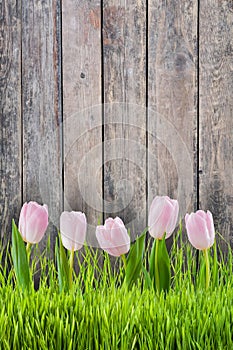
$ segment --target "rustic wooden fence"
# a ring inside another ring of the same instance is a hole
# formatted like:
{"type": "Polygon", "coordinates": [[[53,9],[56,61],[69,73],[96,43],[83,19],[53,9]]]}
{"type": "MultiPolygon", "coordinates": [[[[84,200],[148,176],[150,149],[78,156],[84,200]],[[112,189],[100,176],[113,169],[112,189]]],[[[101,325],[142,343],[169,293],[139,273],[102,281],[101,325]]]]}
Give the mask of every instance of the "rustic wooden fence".
{"type": "Polygon", "coordinates": [[[233,229],[233,56],[233,1],[204,0],[200,1],[188,0],[126,0],[62,0],[1,0],[1,14],[0,45],[1,58],[0,75],[1,110],[0,119],[1,170],[0,215],[1,235],[9,235],[12,216],[17,219],[22,203],[27,200],[35,200],[49,205],[51,223],[58,226],[60,213],[64,209],[83,210],[88,216],[90,242],[97,220],[101,215],[120,215],[131,228],[134,237],[146,224],[148,206],[155,194],[166,194],[180,200],[181,214],[199,208],[212,210],[217,227],[228,240],[232,239],[233,229]]]}

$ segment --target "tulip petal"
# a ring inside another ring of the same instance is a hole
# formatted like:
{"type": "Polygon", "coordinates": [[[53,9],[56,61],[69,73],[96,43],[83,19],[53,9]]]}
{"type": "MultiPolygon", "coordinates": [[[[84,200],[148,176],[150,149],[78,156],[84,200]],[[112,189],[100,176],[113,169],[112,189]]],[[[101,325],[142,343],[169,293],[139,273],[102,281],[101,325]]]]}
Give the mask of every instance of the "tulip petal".
{"type": "Polygon", "coordinates": [[[166,196],[157,196],[153,201],[150,208],[148,221],[149,227],[149,232],[153,237],[158,239],[162,239],[165,232],[166,232],[166,238],[170,237],[174,230],[176,225],[179,210],[179,206],[177,200],[173,200],[166,196]]]}
{"type": "Polygon", "coordinates": [[[207,211],[206,222],[208,228],[210,241],[210,245],[211,247],[214,243],[215,235],[215,231],[213,219],[212,213],[209,211],[207,211]]]}
{"type": "Polygon", "coordinates": [[[46,205],[41,206],[36,202],[31,201],[28,203],[24,203],[24,204],[21,210],[19,221],[19,230],[24,240],[25,241],[33,244],[39,242],[42,238],[47,228],[48,224],[48,210],[46,205]]]}
{"type": "Polygon", "coordinates": [[[125,227],[125,226],[122,220],[118,217],[117,216],[114,220],[115,225],[116,223],[120,226],[125,227]]]}
{"type": "Polygon", "coordinates": [[[48,225],[48,217],[47,210],[43,207],[41,205],[41,207],[31,211],[32,215],[28,218],[27,223],[27,238],[26,236],[27,241],[33,244],[36,243],[40,242],[40,241],[43,237],[48,225]]]}
{"type": "Polygon", "coordinates": [[[179,211],[179,207],[175,207],[173,213],[170,224],[167,226],[167,230],[166,239],[171,236],[175,229],[177,224],[177,222],[179,211]]]}
{"type": "Polygon", "coordinates": [[[120,218],[116,218],[114,219],[110,218],[105,221],[105,226],[101,225],[97,226],[96,231],[96,236],[100,247],[111,255],[115,256],[119,256],[128,252],[130,248],[130,238],[124,225],[120,218]]]}
{"type": "Polygon", "coordinates": [[[116,246],[120,246],[125,244],[126,243],[130,241],[129,234],[128,236],[127,230],[126,228],[118,225],[115,221],[111,229],[110,234],[111,240],[116,246]]]}
{"type": "Polygon", "coordinates": [[[188,238],[190,242],[196,249],[200,249],[201,250],[209,248],[209,235],[206,223],[202,215],[199,214],[197,215],[193,213],[192,212],[188,219],[186,225],[188,236],[188,238]]]}
{"type": "Polygon", "coordinates": [[[118,251],[118,256],[124,254],[128,252],[130,248],[130,238],[125,227],[126,226],[119,226],[117,222],[115,221],[113,226],[111,230],[111,240],[113,247],[117,249],[118,251]]]}
{"type": "Polygon", "coordinates": [[[74,211],[70,212],[65,211],[61,214],[60,219],[60,227],[62,243],[65,248],[69,250],[73,250],[75,251],[81,249],[84,243],[86,234],[86,217],[84,213],[74,211]]]}
{"type": "Polygon", "coordinates": [[[187,225],[188,220],[190,216],[190,214],[186,213],[185,218],[185,224],[187,225]]]}
{"type": "Polygon", "coordinates": [[[114,219],[113,218],[109,218],[105,220],[105,224],[104,225],[107,230],[111,230],[112,227],[114,223],[114,219]]]}
{"type": "Polygon", "coordinates": [[[163,227],[161,231],[160,219],[161,215],[162,215],[165,204],[165,201],[163,197],[156,196],[153,201],[150,208],[148,220],[149,229],[149,233],[150,233],[152,237],[157,238],[162,238],[162,237],[164,233],[164,229],[163,227]],[[162,233],[160,232],[163,231],[162,233]]]}
{"type": "Polygon", "coordinates": [[[20,214],[18,226],[19,227],[19,231],[24,241],[26,240],[26,222],[27,212],[28,204],[29,203],[25,202],[22,207],[20,214]]]}
{"type": "Polygon", "coordinates": [[[156,196],[152,202],[150,207],[148,219],[148,223],[149,227],[150,227],[154,226],[155,222],[159,219],[160,212],[161,213],[164,206],[164,200],[162,200],[162,197],[156,196]]]}
{"type": "Polygon", "coordinates": [[[119,256],[118,254],[118,250],[114,246],[110,240],[109,237],[108,232],[105,228],[105,227],[101,225],[102,226],[97,226],[96,230],[96,234],[97,240],[101,248],[111,255],[115,256],[119,256]]]}

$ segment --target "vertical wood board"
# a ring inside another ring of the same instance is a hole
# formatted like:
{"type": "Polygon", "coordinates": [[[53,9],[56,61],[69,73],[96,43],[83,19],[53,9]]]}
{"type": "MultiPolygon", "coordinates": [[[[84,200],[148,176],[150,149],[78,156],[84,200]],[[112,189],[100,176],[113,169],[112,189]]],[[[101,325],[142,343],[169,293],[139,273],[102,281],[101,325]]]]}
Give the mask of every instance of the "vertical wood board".
{"type": "Polygon", "coordinates": [[[196,207],[197,175],[197,78],[197,3],[192,1],[169,1],[163,2],[155,0],[149,0],[148,39],[148,178],[148,205],[150,205],[155,195],[167,195],[178,200],[180,205],[180,217],[183,217],[186,212],[192,210],[196,207]]]}
{"type": "MultiPolygon", "coordinates": [[[[61,110],[59,82],[59,4],[56,0],[42,1],[35,2],[31,0],[27,1],[22,0],[22,90],[23,134],[23,197],[24,201],[34,200],[48,205],[51,225],[48,231],[55,237],[56,231],[51,227],[59,225],[59,216],[62,209],[62,174],[61,151],[62,146],[61,123],[61,110]]],[[[42,246],[46,245],[46,239],[43,239],[42,246]]]]}
{"type": "Polygon", "coordinates": [[[1,126],[0,131],[0,227],[1,237],[5,240],[10,238],[11,230],[11,221],[14,217],[17,223],[22,200],[21,197],[22,193],[21,184],[21,105],[21,14],[21,8],[19,2],[15,1],[10,2],[2,0],[0,6],[0,14],[1,18],[0,25],[0,122],[1,126]]]}
{"type": "Polygon", "coordinates": [[[102,107],[101,103],[102,99],[101,94],[101,1],[96,1],[88,2],[84,0],[79,1],[69,0],[64,0],[62,7],[62,39],[63,45],[62,49],[63,55],[63,100],[64,122],[64,187],[65,209],[82,211],[86,213],[88,224],[87,243],[93,246],[97,244],[95,236],[95,230],[98,220],[102,218],[102,107]]]}
{"type": "Polygon", "coordinates": [[[146,226],[146,109],[146,1],[142,0],[126,2],[122,1],[104,0],[103,5],[103,42],[104,76],[103,80],[104,86],[104,203],[105,216],[119,216],[131,230],[131,239],[134,240],[146,226]]]}
{"type": "Polygon", "coordinates": [[[199,177],[200,185],[200,209],[209,209],[213,214],[217,230],[226,238],[229,243],[232,243],[233,233],[233,59],[233,7],[232,2],[224,1],[209,1],[205,0],[200,3],[200,35],[199,39],[200,53],[200,131],[200,173],[199,177]]]}

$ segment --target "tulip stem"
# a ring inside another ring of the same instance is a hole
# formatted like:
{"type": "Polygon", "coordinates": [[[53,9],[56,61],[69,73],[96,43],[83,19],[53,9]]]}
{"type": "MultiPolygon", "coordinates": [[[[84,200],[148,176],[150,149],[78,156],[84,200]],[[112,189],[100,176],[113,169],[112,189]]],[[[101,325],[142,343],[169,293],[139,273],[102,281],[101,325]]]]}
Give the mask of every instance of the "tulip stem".
{"type": "Polygon", "coordinates": [[[72,284],[72,278],[73,272],[74,256],[74,249],[72,248],[70,252],[70,256],[69,267],[69,286],[71,290],[72,284]]]}
{"type": "Polygon", "coordinates": [[[208,251],[209,250],[205,249],[203,251],[205,259],[206,267],[206,289],[208,289],[210,280],[210,269],[209,262],[208,251]]]}
{"type": "Polygon", "coordinates": [[[126,271],[126,266],[127,266],[125,254],[122,254],[121,256],[123,263],[125,271],[126,271]]]}
{"type": "Polygon", "coordinates": [[[27,242],[26,249],[28,259],[28,263],[30,260],[30,255],[31,247],[31,243],[27,242]]]}
{"type": "Polygon", "coordinates": [[[155,256],[155,280],[156,288],[160,293],[160,280],[159,275],[158,260],[158,254],[159,242],[160,244],[159,239],[156,239],[156,243],[155,256]]]}

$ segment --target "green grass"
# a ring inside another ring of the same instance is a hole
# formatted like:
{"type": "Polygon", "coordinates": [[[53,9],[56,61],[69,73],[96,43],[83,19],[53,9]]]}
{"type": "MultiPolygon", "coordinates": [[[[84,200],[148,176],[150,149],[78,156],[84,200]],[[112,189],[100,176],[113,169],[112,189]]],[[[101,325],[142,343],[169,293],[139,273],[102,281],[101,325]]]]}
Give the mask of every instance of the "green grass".
{"type": "Polygon", "coordinates": [[[145,289],[142,293],[139,288],[135,288],[128,292],[112,286],[108,289],[90,291],[83,295],[77,291],[66,295],[58,294],[50,289],[43,289],[26,297],[16,291],[12,293],[11,287],[1,291],[0,338],[1,349],[131,349],[231,349],[233,345],[231,327],[233,319],[233,311],[231,306],[232,296],[232,286],[228,285],[212,292],[207,292],[187,290],[183,287],[179,292],[171,291],[165,298],[164,294],[157,296],[151,291],[145,289]]]}
{"type": "MultiPolygon", "coordinates": [[[[142,276],[130,291],[122,283],[124,276],[124,271],[121,261],[117,262],[118,270],[114,269],[107,254],[100,256],[99,252],[86,247],[82,253],[78,252],[75,259],[78,273],[74,281],[72,290],[67,293],[59,293],[56,268],[55,263],[49,257],[50,245],[48,241],[47,251],[40,255],[36,254],[37,247],[34,248],[33,273],[41,276],[39,289],[26,294],[17,289],[12,269],[8,270],[6,263],[0,267],[0,349],[110,349],[183,349],[233,349],[233,337],[232,333],[233,315],[232,299],[233,295],[232,256],[230,246],[226,259],[219,253],[219,260],[217,264],[218,283],[213,281],[216,273],[214,266],[214,249],[210,251],[211,281],[210,287],[207,291],[201,282],[201,268],[197,267],[197,254],[188,243],[182,243],[180,231],[176,237],[170,253],[172,269],[172,286],[168,293],[157,294],[153,288],[146,287],[142,276]]],[[[10,254],[4,256],[1,252],[0,261],[10,263],[10,254]]],[[[202,266],[202,254],[198,259],[202,266]]]]}

